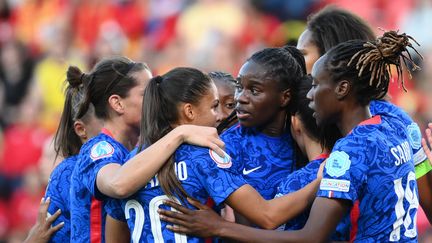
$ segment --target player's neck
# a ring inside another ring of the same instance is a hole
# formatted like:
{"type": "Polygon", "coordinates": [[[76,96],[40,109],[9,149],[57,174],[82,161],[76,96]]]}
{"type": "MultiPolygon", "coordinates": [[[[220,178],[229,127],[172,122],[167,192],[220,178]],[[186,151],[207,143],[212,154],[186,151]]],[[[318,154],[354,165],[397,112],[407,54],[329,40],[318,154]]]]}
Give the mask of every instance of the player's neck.
{"type": "Polygon", "coordinates": [[[308,161],[310,161],[321,155],[323,151],[321,147],[320,143],[313,140],[306,136],[304,139],[304,144],[308,144],[307,145],[305,148],[305,152],[308,159],[308,161]]]}
{"type": "Polygon", "coordinates": [[[342,112],[340,121],[338,124],[338,126],[343,136],[345,136],[349,134],[357,125],[363,121],[368,119],[371,118],[371,114],[368,106],[354,106],[352,107],[348,107],[345,112],[342,112]]]}
{"type": "Polygon", "coordinates": [[[119,122],[111,121],[105,121],[104,126],[104,128],[110,131],[114,139],[125,146],[128,150],[132,150],[134,148],[138,141],[139,132],[127,125],[119,122]]]}
{"type": "Polygon", "coordinates": [[[265,125],[260,129],[262,133],[268,136],[273,137],[278,137],[282,135],[285,131],[286,124],[287,114],[285,111],[281,111],[268,123],[265,125]]]}

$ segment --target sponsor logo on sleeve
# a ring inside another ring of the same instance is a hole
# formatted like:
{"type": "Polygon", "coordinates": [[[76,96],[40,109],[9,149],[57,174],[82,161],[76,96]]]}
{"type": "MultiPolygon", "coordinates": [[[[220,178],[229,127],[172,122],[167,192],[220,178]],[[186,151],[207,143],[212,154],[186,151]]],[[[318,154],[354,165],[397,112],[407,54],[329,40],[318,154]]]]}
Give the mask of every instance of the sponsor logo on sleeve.
{"type": "Polygon", "coordinates": [[[349,158],[349,155],[343,151],[336,151],[331,153],[329,158],[327,159],[325,167],[326,169],[327,174],[328,174],[333,177],[339,177],[345,174],[348,169],[350,168],[351,162],[349,158]]]}
{"type": "Polygon", "coordinates": [[[414,122],[407,126],[409,143],[413,149],[419,149],[421,146],[421,132],[419,126],[415,123],[414,122]]]}
{"type": "Polygon", "coordinates": [[[105,141],[101,141],[97,143],[91,148],[90,156],[93,161],[99,159],[110,157],[113,155],[114,151],[114,150],[113,146],[109,143],[105,141]]]}
{"type": "Polygon", "coordinates": [[[320,186],[320,190],[332,191],[347,192],[349,191],[350,185],[350,181],[346,180],[332,179],[327,179],[325,178],[321,180],[320,186]]]}
{"type": "Polygon", "coordinates": [[[215,162],[218,167],[223,168],[229,168],[232,166],[232,162],[231,158],[228,154],[224,152],[224,157],[219,156],[216,152],[210,149],[209,152],[210,156],[214,162],[215,162]]]}

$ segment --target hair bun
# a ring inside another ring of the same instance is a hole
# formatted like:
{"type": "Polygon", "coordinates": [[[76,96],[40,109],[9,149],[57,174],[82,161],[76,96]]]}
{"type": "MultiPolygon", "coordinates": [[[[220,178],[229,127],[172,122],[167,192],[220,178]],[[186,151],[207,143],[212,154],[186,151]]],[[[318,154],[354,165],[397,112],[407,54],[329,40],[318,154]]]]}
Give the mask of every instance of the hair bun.
{"type": "Polygon", "coordinates": [[[78,67],[74,66],[69,66],[68,70],[67,71],[67,80],[70,86],[74,88],[75,88],[82,84],[85,79],[86,79],[88,75],[81,71],[78,67]]]}

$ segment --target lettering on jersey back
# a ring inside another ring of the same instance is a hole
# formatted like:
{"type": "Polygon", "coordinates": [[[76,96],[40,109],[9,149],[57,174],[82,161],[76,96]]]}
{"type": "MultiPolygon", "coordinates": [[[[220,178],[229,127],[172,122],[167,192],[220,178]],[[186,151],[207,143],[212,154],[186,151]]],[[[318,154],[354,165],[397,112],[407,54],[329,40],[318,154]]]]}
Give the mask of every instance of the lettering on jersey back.
{"type": "MultiPolygon", "coordinates": [[[[187,165],[185,161],[182,161],[174,163],[175,166],[174,167],[175,174],[176,174],[178,179],[181,181],[187,180],[188,176],[187,165]]],[[[155,187],[160,185],[159,184],[158,175],[156,174],[149,182],[146,187],[147,189],[155,187]]]]}
{"type": "Polygon", "coordinates": [[[398,166],[411,160],[412,160],[412,151],[409,143],[407,141],[404,142],[390,149],[391,154],[393,155],[396,160],[394,162],[396,166],[398,166]]]}

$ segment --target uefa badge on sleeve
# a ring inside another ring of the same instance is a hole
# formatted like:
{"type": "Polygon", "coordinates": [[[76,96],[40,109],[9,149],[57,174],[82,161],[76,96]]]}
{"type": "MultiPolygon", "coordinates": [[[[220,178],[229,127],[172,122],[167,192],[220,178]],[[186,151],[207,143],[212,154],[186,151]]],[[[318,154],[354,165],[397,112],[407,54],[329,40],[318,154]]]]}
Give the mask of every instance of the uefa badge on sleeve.
{"type": "Polygon", "coordinates": [[[327,174],[328,174],[333,177],[339,177],[345,174],[348,169],[350,168],[351,162],[349,156],[346,152],[342,151],[336,151],[331,153],[329,158],[326,160],[326,164],[325,166],[327,174]]]}
{"type": "Polygon", "coordinates": [[[210,156],[214,162],[215,162],[218,167],[223,168],[229,168],[232,166],[232,162],[231,158],[228,154],[224,152],[224,157],[219,156],[216,152],[210,149],[209,152],[210,156]]]}
{"type": "Polygon", "coordinates": [[[99,159],[109,157],[114,153],[114,149],[112,145],[109,143],[105,141],[101,141],[91,147],[91,151],[90,156],[93,161],[99,159]]]}
{"type": "Polygon", "coordinates": [[[421,146],[421,137],[422,139],[421,132],[419,127],[416,122],[415,124],[414,122],[407,126],[409,143],[413,149],[419,149],[421,146]]]}

